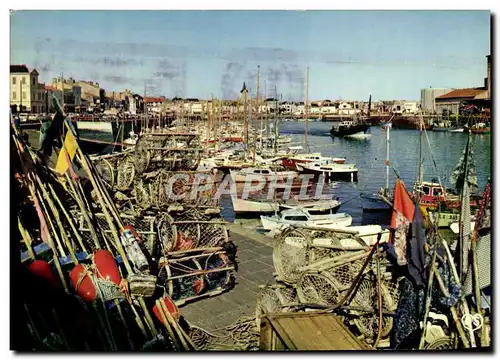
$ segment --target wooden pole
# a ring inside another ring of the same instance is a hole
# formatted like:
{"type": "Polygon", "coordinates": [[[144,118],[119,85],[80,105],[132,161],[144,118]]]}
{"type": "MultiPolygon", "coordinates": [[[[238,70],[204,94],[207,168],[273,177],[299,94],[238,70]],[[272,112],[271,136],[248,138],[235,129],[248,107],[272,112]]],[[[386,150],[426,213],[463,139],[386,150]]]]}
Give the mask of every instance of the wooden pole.
{"type": "MultiPolygon", "coordinates": [[[[456,309],[455,306],[451,306],[451,313],[456,325],[461,340],[465,348],[469,348],[470,346],[469,341],[468,341],[466,336],[456,309]]],[[[435,275],[442,293],[445,297],[449,297],[449,293],[445,285],[443,280],[440,275],[435,263],[433,263],[432,266],[434,270],[435,275]]]]}

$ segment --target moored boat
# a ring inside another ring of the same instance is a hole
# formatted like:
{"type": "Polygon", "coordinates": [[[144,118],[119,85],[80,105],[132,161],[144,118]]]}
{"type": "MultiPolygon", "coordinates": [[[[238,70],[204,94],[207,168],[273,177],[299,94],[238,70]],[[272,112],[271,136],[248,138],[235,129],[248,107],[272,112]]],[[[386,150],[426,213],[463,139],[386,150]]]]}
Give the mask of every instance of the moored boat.
{"type": "Polygon", "coordinates": [[[358,181],[358,170],[354,164],[336,164],[322,165],[318,163],[306,163],[301,164],[297,164],[297,170],[303,173],[308,173],[318,175],[324,175],[330,180],[347,180],[353,182],[358,181]]]}
{"type": "Polygon", "coordinates": [[[261,216],[261,222],[264,229],[269,231],[279,229],[281,230],[288,226],[299,225],[318,227],[327,229],[330,228],[338,228],[350,226],[352,223],[352,217],[346,213],[322,215],[313,215],[306,209],[299,207],[296,208],[282,211],[280,214],[272,216],[261,216]]]}

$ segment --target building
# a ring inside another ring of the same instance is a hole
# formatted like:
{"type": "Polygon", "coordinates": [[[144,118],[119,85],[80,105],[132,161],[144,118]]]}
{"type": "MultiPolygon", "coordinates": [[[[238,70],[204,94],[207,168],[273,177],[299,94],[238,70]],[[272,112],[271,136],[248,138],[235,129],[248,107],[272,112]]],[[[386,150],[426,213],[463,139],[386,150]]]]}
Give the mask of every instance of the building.
{"type": "Polygon", "coordinates": [[[35,68],[31,70],[25,65],[10,65],[10,105],[13,112],[47,113],[47,105],[45,88],[45,84],[37,82],[39,74],[35,68]]]}
{"type": "Polygon", "coordinates": [[[151,113],[160,113],[162,110],[163,106],[162,106],[165,101],[165,97],[161,96],[162,97],[144,97],[144,103],[146,106],[148,112],[151,113]]]}
{"type": "Polygon", "coordinates": [[[82,90],[76,81],[72,78],[65,79],[61,77],[52,79],[52,87],[58,90],[63,92],[63,97],[64,101],[63,104],[67,112],[72,113],[77,112],[81,112],[82,98],[82,90]]]}
{"type": "Polygon", "coordinates": [[[435,99],[440,96],[444,95],[454,90],[455,89],[443,88],[426,88],[421,90],[421,107],[424,112],[436,112],[436,106],[435,99]]]}
{"type": "Polygon", "coordinates": [[[449,114],[459,114],[462,107],[469,104],[474,105],[479,105],[482,101],[486,99],[489,90],[482,88],[467,88],[465,89],[460,89],[454,90],[446,94],[440,96],[435,99],[436,105],[436,110],[438,114],[442,114],[443,111],[449,114]]]}

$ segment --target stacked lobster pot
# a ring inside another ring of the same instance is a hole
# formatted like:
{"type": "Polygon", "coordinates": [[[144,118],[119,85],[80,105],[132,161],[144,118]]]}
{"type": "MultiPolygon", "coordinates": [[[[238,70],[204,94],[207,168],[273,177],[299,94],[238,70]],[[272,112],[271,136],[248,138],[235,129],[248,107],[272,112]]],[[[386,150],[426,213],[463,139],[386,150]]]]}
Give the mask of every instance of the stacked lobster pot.
{"type": "Polygon", "coordinates": [[[92,160],[113,195],[118,207],[142,240],[141,248],[153,265],[150,270],[157,276],[156,285],[178,305],[204,297],[216,295],[234,286],[233,274],[236,264],[236,248],[229,240],[227,229],[214,196],[218,185],[215,174],[205,171],[196,171],[200,160],[201,149],[197,135],[189,133],[153,133],[140,136],[134,149],[120,154],[97,157],[92,160]]]}
{"type": "Polygon", "coordinates": [[[376,343],[377,347],[389,346],[389,338],[393,325],[393,316],[398,304],[399,293],[398,280],[392,276],[389,262],[383,255],[382,244],[389,239],[389,231],[361,236],[355,231],[346,229],[338,230],[322,230],[304,227],[305,228],[288,228],[279,235],[274,246],[273,258],[278,284],[265,287],[261,292],[257,304],[256,314],[258,323],[261,313],[300,311],[308,309],[329,309],[344,317],[346,324],[351,330],[370,344],[376,343]],[[375,245],[380,236],[379,247],[375,245]],[[382,312],[382,322],[378,320],[382,312]]]}

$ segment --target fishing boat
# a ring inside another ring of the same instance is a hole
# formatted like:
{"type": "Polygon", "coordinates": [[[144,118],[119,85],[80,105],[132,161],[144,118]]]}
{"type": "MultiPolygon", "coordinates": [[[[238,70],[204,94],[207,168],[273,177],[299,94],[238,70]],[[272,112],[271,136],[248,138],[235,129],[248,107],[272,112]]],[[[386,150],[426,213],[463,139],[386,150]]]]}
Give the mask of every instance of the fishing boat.
{"type": "Polygon", "coordinates": [[[358,134],[366,134],[371,125],[365,123],[362,119],[353,119],[351,120],[346,120],[342,121],[337,125],[333,125],[331,129],[330,133],[332,137],[340,137],[353,135],[358,134]]]}
{"type": "Polygon", "coordinates": [[[354,164],[336,164],[322,165],[318,163],[304,163],[300,164],[296,164],[297,170],[302,173],[306,173],[318,175],[324,175],[330,180],[348,180],[352,182],[358,181],[358,170],[354,164]]]}
{"type": "Polygon", "coordinates": [[[345,213],[322,215],[312,215],[307,209],[299,207],[298,208],[281,211],[280,214],[272,216],[260,216],[262,225],[264,229],[269,231],[283,228],[292,225],[301,225],[325,228],[336,228],[350,226],[352,223],[352,217],[345,213]]]}
{"type": "MultiPolygon", "coordinates": [[[[423,181],[422,165],[419,169],[418,179],[413,188],[412,194],[414,199],[420,198],[420,205],[427,210],[432,221],[440,227],[448,227],[453,223],[459,221],[461,202],[460,197],[447,190],[437,178],[430,181],[423,181]]],[[[453,172],[451,178],[451,182],[456,188],[460,188],[464,179],[459,179],[459,175],[463,170],[467,163],[469,183],[474,184],[472,188],[477,187],[477,180],[470,141],[469,135],[463,154],[453,172]]],[[[480,204],[480,197],[472,193],[469,197],[470,207],[472,211],[478,208],[480,204]]],[[[421,142],[422,140],[422,129],[421,131],[421,142]]],[[[420,158],[422,149],[420,147],[420,158]]]]}
{"type": "Polygon", "coordinates": [[[299,207],[306,209],[309,213],[313,215],[328,214],[335,214],[338,210],[342,203],[338,199],[326,200],[315,200],[311,201],[292,199],[279,203],[279,209],[282,210],[289,209],[293,209],[299,207]]]}
{"type": "Polygon", "coordinates": [[[261,168],[249,167],[238,170],[230,170],[230,172],[232,179],[235,183],[245,183],[249,178],[253,181],[263,180],[266,182],[283,182],[290,178],[296,177],[299,174],[295,171],[274,171],[270,169],[266,168],[261,168]]]}
{"type": "Polygon", "coordinates": [[[250,215],[260,213],[275,213],[282,210],[295,209],[299,207],[307,210],[311,214],[335,214],[341,205],[341,202],[337,200],[292,200],[282,201],[274,199],[268,199],[262,198],[258,199],[254,198],[250,199],[243,199],[237,196],[232,196],[231,198],[234,212],[239,215],[244,214],[250,215]]]}
{"type": "Polygon", "coordinates": [[[282,159],[282,163],[285,168],[292,170],[297,169],[297,164],[310,163],[318,163],[322,165],[326,165],[335,163],[338,164],[344,164],[346,159],[345,158],[327,157],[322,156],[321,153],[312,153],[310,154],[298,154],[288,157],[282,159]]]}

